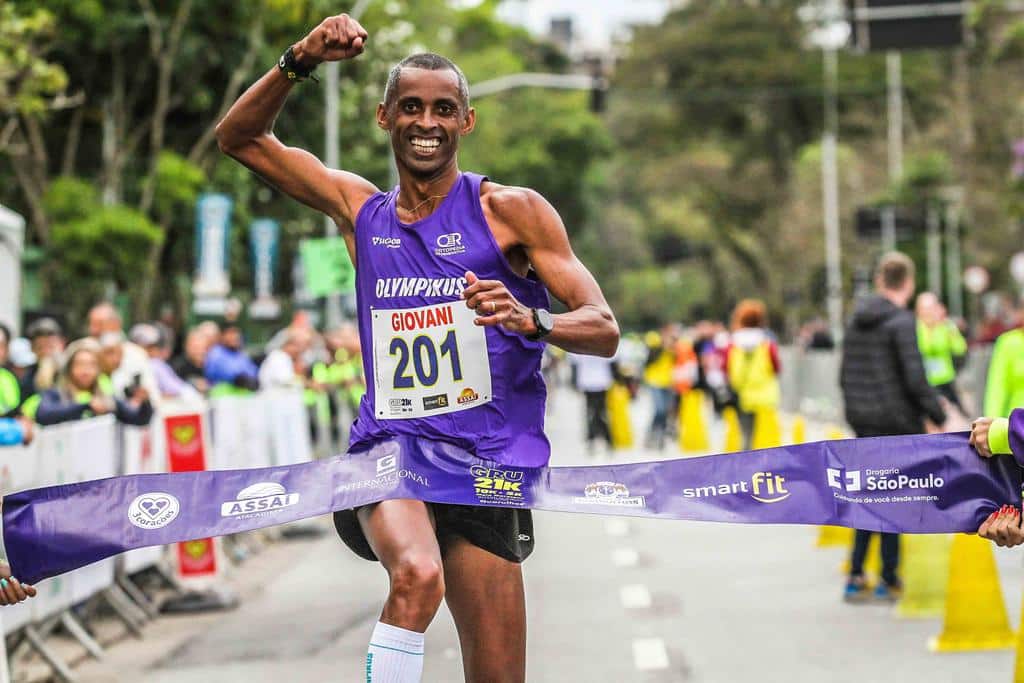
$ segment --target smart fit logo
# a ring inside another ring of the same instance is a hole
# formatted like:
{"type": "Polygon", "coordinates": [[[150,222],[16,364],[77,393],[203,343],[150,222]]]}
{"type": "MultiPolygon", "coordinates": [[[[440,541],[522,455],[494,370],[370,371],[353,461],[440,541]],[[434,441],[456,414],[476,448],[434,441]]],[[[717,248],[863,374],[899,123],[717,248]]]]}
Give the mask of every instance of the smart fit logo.
{"type": "Polygon", "coordinates": [[[748,494],[755,500],[762,503],[775,503],[780,502],[790,497],[791,493],[786,489],[784,477],[769,471],[754,472],[749,481],[745,480],[683,489],[683,496],[687,498],[707,498],[727,495],[748,494]]]}

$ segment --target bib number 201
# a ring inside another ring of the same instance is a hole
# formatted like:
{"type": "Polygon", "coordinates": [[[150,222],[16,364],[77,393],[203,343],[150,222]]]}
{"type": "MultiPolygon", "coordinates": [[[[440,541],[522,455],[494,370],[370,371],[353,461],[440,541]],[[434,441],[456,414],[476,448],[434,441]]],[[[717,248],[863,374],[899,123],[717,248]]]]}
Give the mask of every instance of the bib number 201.
{"type": "Polygon", "coordinates": [[[455,329],[449,331],[439,345],[435,345],[434,339],[425,335],[414,338],[411,345],[402,337],[396,337],[391,340],[389,354],[397,357],[392,386],[396,389],[412,389],[418,384],[424,387],[432,387],[438,382],[441,364],[446,361],[450,364],[452,380],[457,382],[462,381],[463,377],[455,329]]]}

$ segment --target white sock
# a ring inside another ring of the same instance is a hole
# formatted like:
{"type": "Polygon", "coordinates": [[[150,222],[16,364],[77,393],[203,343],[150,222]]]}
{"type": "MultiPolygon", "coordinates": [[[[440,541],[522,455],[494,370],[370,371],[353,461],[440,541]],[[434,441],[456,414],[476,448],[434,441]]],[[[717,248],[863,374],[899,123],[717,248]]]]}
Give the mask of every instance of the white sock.
{"type": "Polygon", "coordinates": [[[423,669],[424,634],[383,623],[378,621],[375,626],[368,649],[366,660],[366,683],[420,683],[423,669]]]}

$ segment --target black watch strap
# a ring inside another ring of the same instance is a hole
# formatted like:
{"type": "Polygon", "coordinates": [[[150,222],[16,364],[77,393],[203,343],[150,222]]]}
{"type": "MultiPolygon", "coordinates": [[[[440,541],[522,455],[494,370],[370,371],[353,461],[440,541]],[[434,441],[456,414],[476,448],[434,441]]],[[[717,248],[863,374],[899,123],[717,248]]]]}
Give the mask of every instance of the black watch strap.
{"type": "Polygon", "coordinates": [[[537,329],[535,333],[526,336],[526,340],[537,341],[549,335],[553,329],[553,320],[549,311],[537,308],[532,308],[532,314],[534,323],[537,329]]]}
{"type": "Polygon", "coordinates": [[[316,67],[308,67],[304,66],[297,61],[294,54],[292,46],[289,46],[282,55],[278,62],[278,67],[286,76],[290,80],[296,82],[301,82],[311,77],[316,82],[320,82],[313,74],[316,67]]]}

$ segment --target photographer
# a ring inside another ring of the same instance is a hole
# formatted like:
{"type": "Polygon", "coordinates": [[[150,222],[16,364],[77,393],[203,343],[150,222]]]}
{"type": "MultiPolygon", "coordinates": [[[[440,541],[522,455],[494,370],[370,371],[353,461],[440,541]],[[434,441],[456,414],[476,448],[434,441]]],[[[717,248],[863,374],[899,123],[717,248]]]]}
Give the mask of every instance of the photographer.
{"type": "Polygon", "coordinates": [[[100,358],[102,349],[96,341],[86,338],[70,345],[56,387],[43,393],[36,414],[36,421],[41,425],[52,425],[112,413],[123,423],[141,426],[148,424],[153,414],[148,392],[141,384],[141,377],[126,388],[122,399],[110,391],[111,384],[100,373],[100,358]]]}

